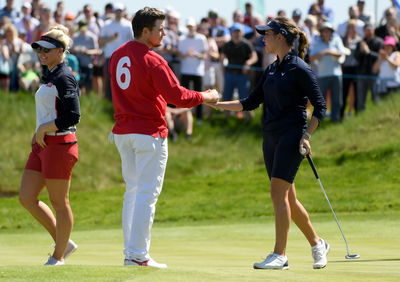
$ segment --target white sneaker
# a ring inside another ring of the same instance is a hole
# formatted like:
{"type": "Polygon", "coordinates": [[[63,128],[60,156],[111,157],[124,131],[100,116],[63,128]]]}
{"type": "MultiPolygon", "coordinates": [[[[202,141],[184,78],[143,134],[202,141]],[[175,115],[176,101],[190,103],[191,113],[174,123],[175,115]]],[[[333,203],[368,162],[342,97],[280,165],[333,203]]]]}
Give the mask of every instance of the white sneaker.
{"type": "Polygon", "coordinates": [[[149,260],[143,261],[136,259],[125,259],[124,261],[124,265],[129,266],[146,266],[151,267],[164,269],[169,267],[165,264],[159,263],[154,260],[151,257],[149,260]]]}
{"type": "Polygon", "coordinates": [[[60,261],[56,259],[52,256],[50,256],[48,260],[44,265],[65,265],[64,261],[60,261]]]}
{"type": "Polygon", "coordinates": [[[320,242],[316,245],[311,248],[312,252],[312,256],[314,260],[313,268],[315,269],[319,269],[324,268],[327,264],[327,256],[329,252],[331,246],[322,239],[320,239],[320,242]]]}
{"type": "Polygon", "coordinates": [[[255,268],[253,269],[289,269],[288,260],[286,256],[279,255],[274,253],[268,255],[264,261],[258,263],[254,263],[253,267],[255,268]]]}
{"type": "Polygon", "coordinates": [[[70,240],[69,241],[65,250],[64,255],[64,259],[65,259],[70,255],[77,250],[78,246],[74,241],[70,240]]]}

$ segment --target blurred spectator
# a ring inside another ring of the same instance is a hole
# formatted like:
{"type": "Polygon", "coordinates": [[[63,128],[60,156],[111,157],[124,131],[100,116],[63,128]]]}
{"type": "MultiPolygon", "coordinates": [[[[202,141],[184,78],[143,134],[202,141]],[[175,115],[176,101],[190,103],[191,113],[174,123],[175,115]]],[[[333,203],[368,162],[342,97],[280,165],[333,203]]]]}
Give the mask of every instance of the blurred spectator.
{"type": "Polygon", "coordinates": [[[278,10],[277,13],[277,17],[286,17],[286,12],[283,10],[278,10]]]}
{"type": "MultiPolygon", "coordinates": [[[[220,25],[218,15],[215,11],[209,11],[208,16],[209,21],[210,25],[210,36],[214,38],[216,42],[220,52],[223,45],[230,40],[230,34],[229,29],[220,25]]],[[[212,63],[215,69],[216,77],[216,88],[219,93],[223,90],[224,84],[224,75],[222,65],[220,61],[214,61],[213,59],[212,63]]]]}
{"type": "Polygon", "coordinates": [[[76,17],[72,12],[66,12],[64,18],[64,22],[74,22],[74,21],[76,17]]]}
{"type": "MultiPolygon", "coordinates": [[[[215,38],[210,37],[209,30],[208,22],[202,21],[203,22],[199,25],[198,32],[202,34],[207,37],[208,51],[205,60],[205,72],[203,78],[203,89],[205,90],[210,89],[214,89],[216,81],[215,76],[215,69],[211,61],[219,60],[219,54],[218,47],[214,39],[215,38]]],[[[206,116],[209,118],[212,112],[210,107],[204,106],[204,111],[206,116]]]]}
{"type": "Polygon", "coordinates": [[[396,39],[391,36],[387,36],[384,40],[384,48],[379,51],[379,58],[375,63],[373,67],[373,71],[378,73],[378,80],[377,89],[379,97],[386,97],[390,93],[395,91],[399,89],[400,83],[400,53],[396,49],[396,39]]]}
{"type": "Polygon", "coordinates": [[[114,20],[107,21],[101,31],[99,41],[99,45],[103,50],[105,58],[104,75],[105,89],[105,97],[111,101],[111,96],[110,77],[108,74],[108,70],[109,60],[113,52],[119,47],[123,44],[133,39],[133,34],[130,22],[124,18],[125,6],[121,3],[114,3],[114,20]]]}
{"type": "Polygon", "coordinates": [[[106,22],[108,20],[113,20],[114,18],[114,8],[112,3],[107,3],[104,8],[104,14],[99,18],[104,22],[106,22]]]}
{"type": "Polygon", "coordinates": [[[317,17],[313,15],[307,15],[307,16],[304,21],[304,25],[303,28],[306,34],[310,44],[310,46],[313,42],[314,38],[316,38],[319,34],[318,28],[317,26],[318,22],[317,21],[317,17]]]}
{"type": "Polygon", "coordinates": [[[14,25],[10,24],[4,26],[5,42],[8,46],[10,57],[10,91],[18,91],[18,74],[17,63],[18,57],[24,50],[24,44],[25,42],[18,37],[18,33],[14,25]]]}
{"type": "Polygon", "coordinates": [[[31,16],[34,18],[39,19],[40,17],[40,7],[41,9],[40,5],[40,3],[41,5],[40,0],[32,0],[31,3],[32,8],[31,12],[31,16]]]}
{"type": "Polygon", "coordinates": [[[85,21],[86,21],[88,26],[87,27],[90,32],[94,34],[98,37],[100,36],[100,33],[101,29],[104,25],[104,23],[102,19],[96,19],[93,12],[93,8],[91,5],[87,4],[83,6],[82,14],[83,13],[85,21]]]}
{"type": "MultiPolygon", "coordinates": [[[[207,38],[202,34],[196,33],[196,21],[192,18],[187,18],[186,25],[188,31],[187,35],[183,35],[180,39],[178,45],[178,50],[181,61],[181,85],[186,88],[201,92],[202,90],[202,80],[205,70],[205,60],[208,50],[207,38]],[[189,87],[192,82],[193,87],[189,87]]],[[[187,111],[185,112],[187,123],[186,135],[189,139],[192,134],[192,120],[193,120],[191,111],[187,111]]],[[[202,107],[198,106],[196,109],[196,117],[200,123],[202,119],[202,107]]]]}
{"type": "Polygon", "coordinates": [[[357,2],[357,6],[359,10],[359,19],[363,21],[366,25],[366,23],[370,23],[370,24],[374,25],[375,21],[374,22],[374,18],[372,14],[365,10],[365,0],[358,0],[357,2]]]}
{"type": "Polygon", "coordinates": [[[245,5],[245,12],[243,16],[243,21],[242,23],[252,28],[256,27],[255,26],[254,19],[253,6],[251,2],[247,2],[245,5]]]}
{"type": "Polygon", "coordinates": [[[0,28],[0,89],[4,92],[8,92],[9,90],[9,85],[10,65],[9,58],[10,58],[8,46],[5,41],[5,37],[4,30],[0,28]]]}
{"type": "Polygon", "coordinates": [[[356,78],[358,66],[358,62],[355,56],[357,45],[362,39],[357,32],[357,23],[355,19],[348,21],[346,29],[345,36],[342,38],[344,46],[349,49],[351,53],[347,55],[343,64],[342,63],[343,81],[343,104],[341,110],[341,118],[343,119],[347,104],[347,100],[349,100],[349,109],[348,111],[349,115],[353,113],[357,103],[356,99],[357,87],[357,80],[356,78]]]}
{"type": "Polygon", "coordinates": [[[365,23],[361,20],[359,18],[359,14],[358,7],[355,5],[351,6],[350,6],[348,10],[349,19],[342,23],[338,25],[337,33],[338,33],[341,38],[345,37],[346,32],[349,21],[353,21],[353,23],[356,23],[357,31],[358,34],[362,37],[363,37],[363,28],[365,23]]]}
{"type": "Polygon", "coordinates": [[[292,13],[292,19],[296,24],[299,28],[302,28],[302,24],[301,19],[302,14],[300,9],[294,9],[292,13]]]}
{"type": "Polygon", "coordinates": [[[162,44],[160,47],[153,49],[157,52],[168,62],[168,64],[177,77],[180,77],[180,61],[178,55],[178,49],[179,35],[180,33],[178,29],[179,27],[179,17],[180,17],[179,13],[174,10],[169,10],[166,14],[166,22],[165,35],[162,40],[162,44]]]}
{"type": "Polygon", "coordinates": [[[377,104],[378,100],[378,96],[376,86],[377,72],[373,71],[373,66],[378,58],[379,56],[379,51],[383,46],[383,40],[375,35],[373,26],[370,24],[366,24],[364,27],[364,36],[363,40],[358,43],[355,53],[355,56],[358,62],[358,72],[359,78],[357,82],[357,101],[356,108],[357,112],[365,110],[366,98],[369,89],[371,91],[372,101],[377,104]]]}
{"type": "Polygon", "coordinates": [[[322,18],[325,21],[331,22],[331,24],[334,20],[334,15],[333,10],[325,5],[325,1],[323,0],[317,0],[317,2],[311,5],[310,9],[309,10],[309,14],[313,14],[318,16],[322,18]]]}
{"type": "Polygon", "coordinates": [[[40,18],[40,22],[38,26],[34,29],[32,37],[32,41],[38,41],[43,34],[48,31],[51,27],[55,25],[55,23],[51,16],[51,9],[46,6],[44,6],[40,8],[39,12],[40,18]]]}
{"type": "Polygon", "coordinates": [[[64,21],[63,16],[60,12],[56,10],[56,11],[53,12],[53,20],[54,20],[56,24],[61,24],[65,23],[62,21],[64,21]]]}
{"type": "Polygon", "coordinates": [[[55,11],[63,17],[65,8],[64,1],[59,1],[56,3],[56,7],[55,11]]]}
{"type": "Polygon", "coordinates": [[[257,55],[251,43],[243,38],[243,24],[235,23],[231,28],[231,40],[225,44],[221,50],[221,61],[223,61],[226,57],[228,64],[225,68],[225,82],[223,94],[223,101],[232,101],[234,90],[237,89],[239,94],[239,99],[245,99],[248,95],[250,81],[247,76],[251,66],[252,65],[257,62],[257,55]]]}
{"type": "Polygon", "coordinates": [[[73,44],[71,52],[75,54],[79,62],[79,69],[80,75],[79,86],[81,87],[82,93],[90,93],[92,89],[93,65],[93,56],[102,54],[100,49],[99,49],[97,36],[88,29],[88,23],[85,19],[78,22],[78,32],[73,37],[73,44]]]}
{"type": "Polygon", "coordinates": [[[22,5],[21,10],[21,17],[17,18],[15,21],[15,26],[19,34],[21,31],[25,31],[26,37],[25,41],[28,43],[32,43],[33,32],[35,28],[39,25],[39,20],[31,16],[32,7],[30,3],[25,1],[22,5]]]}
{"type": "Polygon", "coordinates": [[[326,99],[328,90],[330,90],[332,103],[331,108],[331,113],[330,117],[333,122],[341,122],[340,111],[343,103],[342,84],[342,74],[341,63],[343,63],[342,59],[347,52],[340,37],[334,34],[334,29],[332,23],[327,22],[320,26],[320,36],[314,41],[310,51],[310,62],[318,61],[318,82],[322,93],[326,99]]]}
{"type": "Polygon", "coordinates": [[[40,65],[37,54],[34,51],[30,45],[25,42],[24,45],[23,52],[18,56],[17,66],[19,74],[19,86],[22,91],[28,91],[32,93],[36,91],[39,86],[40,78],[39,73],[36,71],[40,69],[40,65]]]}
{"type": "Polygon", "coordinates": [[[398,26],[396,14],[396,10],[394,7],[390,7],[384,11],[384,15],[380,22],[380,24],[375,30],[375,35],[383,39],[387,36],[391,35],[389,34],[390,30],[394,28],[395,30],[398,29],[398,26]]]}
{"type": "MultiPolygon", "coordinates": [[[[244,37],[249,40],[255,36],[255,33],[253,29],[248,25],[244,23],[244,18],[242,13],[241,10],[238,9],[234,11],[232,17],[233,24],[235,23],[239,23],[243,25],[244,33],[244,37]]],[[[253,25],[256,20],[255,16],[253,19],[253,25]]]]}
{"type": "Polygon", "coordinates": [[[5,16],[11,19],[12,23],[13,22],[17,19],[18,15],[18,13],[14,7],[14,0],[6,0],[6,6],[1,9],[0,12],[0,18],[5,17],[5,16]]]}

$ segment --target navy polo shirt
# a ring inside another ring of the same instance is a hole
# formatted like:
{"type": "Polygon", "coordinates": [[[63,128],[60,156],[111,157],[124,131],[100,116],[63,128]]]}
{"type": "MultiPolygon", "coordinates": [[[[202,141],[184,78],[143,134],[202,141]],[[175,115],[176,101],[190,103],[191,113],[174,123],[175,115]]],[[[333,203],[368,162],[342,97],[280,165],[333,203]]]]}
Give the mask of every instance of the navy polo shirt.
{"type": "Polygon", "coordinates": [[[307,126],[307,120],[306,107],[309,99],[314,108],[313,115],[320,121],[323,119],[326,109],[325,101],[318,85],[316,77],[308,65],[299,57],[290,53],[283,58],[281,63],[277,60],[268,66],[263,75],[248,97],[240,101],[243,106],[243,110],[249,111],[257,108],[262,102],[264,110],[262,120],[264,133],[273,133],[293,127],[301,127],[305,129],[307,126]]]}

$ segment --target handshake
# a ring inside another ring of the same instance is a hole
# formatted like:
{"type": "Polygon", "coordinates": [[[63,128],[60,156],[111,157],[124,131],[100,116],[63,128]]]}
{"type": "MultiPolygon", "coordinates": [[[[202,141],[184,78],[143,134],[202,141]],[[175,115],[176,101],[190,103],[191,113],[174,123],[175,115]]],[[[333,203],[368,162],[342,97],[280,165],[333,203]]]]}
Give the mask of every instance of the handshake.
{"type": "Polygon", "coordinates": [[[219,93],[214,89],[210,89],[203,92],[202,91],[203,98],[203,102],[208,105],[212,106],[218,103],[219,97],[219,93]]]}

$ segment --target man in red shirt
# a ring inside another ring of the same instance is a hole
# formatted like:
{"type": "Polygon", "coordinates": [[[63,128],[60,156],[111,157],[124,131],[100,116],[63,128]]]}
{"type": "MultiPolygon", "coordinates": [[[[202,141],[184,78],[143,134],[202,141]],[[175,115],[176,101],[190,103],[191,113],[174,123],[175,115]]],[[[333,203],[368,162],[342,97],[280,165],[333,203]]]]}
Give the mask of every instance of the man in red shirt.
{"type": "Polygon", "coordinates": [[[210,90],[203,92],[192,91],[182,87],[164,59],[151,49],[160,46],[162,39],[165,35],[163,22],[165,18],[164,13],[154,8],[145,7],[137,12],[132,21],[132,26],[135,39],[119,47],[111,56],[109,69],[116,122],[112,131],[115,143],[121,156],[123,177],[126,183],[126,190],[124,197],[122,222],[123,220],[125,265],[137,265],[167,268],[166,264],[157,263],[149,255],[151,227],[154,219],[156,202],[161,192],[168,155],[167,142],[168,131],[166,125],[165,116],[167,103],[182,107],[190,108],[205,102],[216,102],[218,98],[217,90],[210,90]]]}

